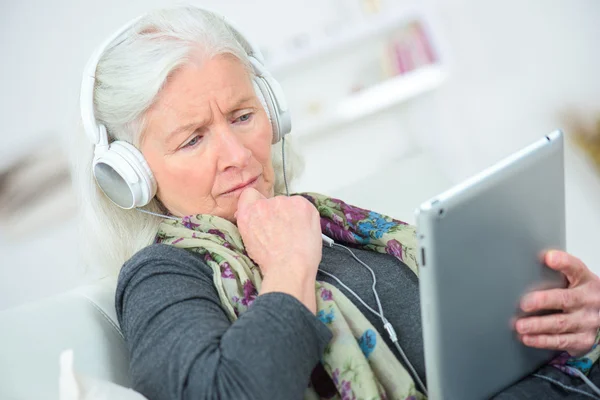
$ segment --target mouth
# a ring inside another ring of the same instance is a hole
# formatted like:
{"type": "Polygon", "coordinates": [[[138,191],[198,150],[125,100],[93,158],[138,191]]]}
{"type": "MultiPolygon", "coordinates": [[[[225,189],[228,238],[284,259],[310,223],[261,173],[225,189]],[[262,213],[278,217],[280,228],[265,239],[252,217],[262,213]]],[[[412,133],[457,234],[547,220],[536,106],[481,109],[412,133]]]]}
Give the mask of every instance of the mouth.
{"type": "Polygon", "coordinates": [[[227,191],[222,193],[222,195],[233,195],[238,194],[246,188],[251,187],[257,182],[260,177],[260,175],[232,188],[227,191]]]}

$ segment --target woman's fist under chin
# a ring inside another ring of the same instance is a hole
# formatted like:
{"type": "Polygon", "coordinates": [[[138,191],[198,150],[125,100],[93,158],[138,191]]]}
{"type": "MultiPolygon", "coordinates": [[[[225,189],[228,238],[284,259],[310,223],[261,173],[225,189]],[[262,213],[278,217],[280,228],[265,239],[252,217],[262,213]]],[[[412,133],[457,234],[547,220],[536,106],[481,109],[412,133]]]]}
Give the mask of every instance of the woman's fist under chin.
{"type": "Polygon", "coordinates": [[[243,191],[239,197],[236,215],[238,228],[242,237],[247,253],[259,266],[264,276],[274,269],[286,269],[286,272],[301,279],[310,276],[314,279],[322,254],[322,247],[320,223],[320,218],[317,210],[309,201],[299,196],[266,198],[252,187],[243,191]]]}

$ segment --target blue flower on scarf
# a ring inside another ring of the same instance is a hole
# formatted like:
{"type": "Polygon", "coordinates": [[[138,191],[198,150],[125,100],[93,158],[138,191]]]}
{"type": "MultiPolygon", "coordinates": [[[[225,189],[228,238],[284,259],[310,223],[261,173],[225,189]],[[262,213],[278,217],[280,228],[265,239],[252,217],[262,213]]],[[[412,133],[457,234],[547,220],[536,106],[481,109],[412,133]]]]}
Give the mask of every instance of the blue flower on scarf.
{"type": "Polygon", "coordinates": [[[364,237],[373,237],[379,239],[393,227],[397,224],[392,221],[387,221],[381,214],[371,211],[368,215],[368,219],[363,220],[357,225],[358,233],[364,237]]]}
{"type": "Polygon", "coordinates": [[[328,314],[327,312],[326,314],[324,310],[320,310],[316,315],[319,320],[325,324],[330,324],[333,322],[334,316],[334,312],[332,309],[328,314]]]}
{"type": "Polygon", "coordinates": [[[591,368],[593,364],[591,359],[586,357],[582,357],[580,358],[575,358],[577,359],[567,361],[567,366],[576,368],[583,372],[583,373],[587,373],[591,368]]]}
{"type": "Polygon", "coordinates": [[[376,333],[371,329],[367,329],[359,339],[358,343],[364,355],[368,358],[375,348],[376,346],[376,333]]]}
{"type": "Polygon", "coordinates": [[[355,243],[362,245],[366,245],[369,244],[369,237],[367,232],[367,236],[360,236],[355,233],[352,233],[355,243]]]}

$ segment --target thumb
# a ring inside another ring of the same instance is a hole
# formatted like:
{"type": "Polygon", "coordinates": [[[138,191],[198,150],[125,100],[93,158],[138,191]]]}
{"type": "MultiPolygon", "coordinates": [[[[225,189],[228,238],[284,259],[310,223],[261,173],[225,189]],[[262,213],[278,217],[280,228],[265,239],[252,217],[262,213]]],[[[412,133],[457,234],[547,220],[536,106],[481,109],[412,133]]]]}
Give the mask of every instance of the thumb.
{"type": "Polygon", "coordinates": [[[247,209],[259,200],[267,198],[264,196],[254,188],[248,188],[243,190],[238,200],[236,215],[237,216],[242,212],[247,209]]]}
{"type": "Polygon", "coordinates": [[[564,251],[552,250],[545,254],[545,261],[547,266],[562,273],[566,276],[570,283],[576,285],[589,276],[587,273],[589,270],[585,264],[578,258],[564,251]]]}

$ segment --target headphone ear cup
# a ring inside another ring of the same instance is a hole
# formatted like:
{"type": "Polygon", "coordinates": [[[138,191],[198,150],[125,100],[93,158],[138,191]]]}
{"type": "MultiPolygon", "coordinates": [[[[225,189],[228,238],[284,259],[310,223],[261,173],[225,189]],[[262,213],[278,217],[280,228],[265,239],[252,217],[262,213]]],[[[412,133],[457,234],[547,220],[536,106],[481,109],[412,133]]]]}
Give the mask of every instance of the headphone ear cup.
{"type": "Polygon", "coordinates": [[[149,203],[156,193],[156,183],[152,173],[142,154],[132,145],[123,141],[115,141],[110,144],[109,149],[94,159],[93,171],[97,184],[110,200],[120,207],[126,209],[145,206],[149,203]]]}
{"type": "Polygon", "coordinates": [[[270,108],[269,105],[268,105],[264,95],[257,82],[256,83],[257,78],[256,78],[252,80],[252,85],[253,83],[254,90],[259,100],[269,119],[269,121],[272,121],[272,113],[273,107],[272,103],[270,108]]]}
{"type": "Polygon", "coordinates": [[[255,76],[253,80],[253,84],[257,93],[258,97],[266,111],[271,123],[273,134],[272,144],[277,143],[281,138],[281,131],[279,123],[278,112],[277,108],[274,102],[270,92],[264,79],[259,76],[255,76]]]}
{"type": "Polygon", "coordinates": [[[291,132],[291,117],[285,96],[281,87],[277,80],[276,80],[265,70],[260,77],[263,82],[268,94],[265,97],[270,100],[272,107],[277,111],[273,114],[277,117],[278,131],[278,136],[276,141],[278,141],[285,135],[291,132]]]}

